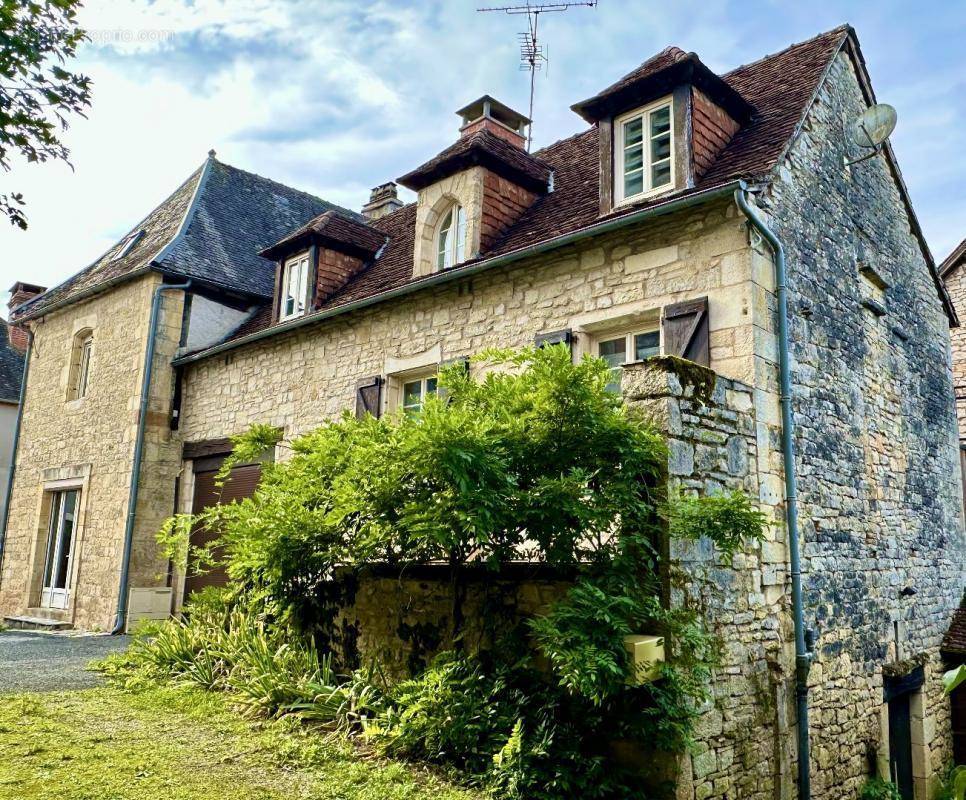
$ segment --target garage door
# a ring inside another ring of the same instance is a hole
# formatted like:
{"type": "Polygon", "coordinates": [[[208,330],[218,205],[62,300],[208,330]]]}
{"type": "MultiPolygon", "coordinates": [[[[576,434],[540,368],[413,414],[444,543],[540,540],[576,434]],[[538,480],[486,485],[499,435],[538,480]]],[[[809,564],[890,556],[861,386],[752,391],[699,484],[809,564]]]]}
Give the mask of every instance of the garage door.
{"type": "MultiPolygon", "coordinates": [[[[195,462],[194,476],[195,480],[192,512],[196,514],[213,505],[228,503],[246,498],[252,495],[257,487],[261,474],[261,464],[240,465],[232,469],[228,480],[221,486],[216,485],[215,477],[224,458],[207,458],[195,462]]],[[[208,586],[223,586],[227,581],[227,577],[223,569],[219,567],[202,574],[188,574],[185,583],[185,596],[208,586]]],[[[204,526],[196,526],[191,533],[191,547],[204,547],[218,537],[218,531],[204,526]]]]}

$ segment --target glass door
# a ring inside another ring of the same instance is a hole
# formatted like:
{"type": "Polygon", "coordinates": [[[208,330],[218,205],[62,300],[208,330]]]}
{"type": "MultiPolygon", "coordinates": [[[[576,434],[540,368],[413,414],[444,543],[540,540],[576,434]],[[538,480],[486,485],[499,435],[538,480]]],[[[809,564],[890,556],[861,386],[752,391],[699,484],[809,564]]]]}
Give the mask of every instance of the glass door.
{"type": "Polygon", "coordinates": [[[41,605],[46,608],[67,609],[76,516],[79,490],[72,489],[53,493],[52,498],[48,540],[43,578],[41,605]]]}

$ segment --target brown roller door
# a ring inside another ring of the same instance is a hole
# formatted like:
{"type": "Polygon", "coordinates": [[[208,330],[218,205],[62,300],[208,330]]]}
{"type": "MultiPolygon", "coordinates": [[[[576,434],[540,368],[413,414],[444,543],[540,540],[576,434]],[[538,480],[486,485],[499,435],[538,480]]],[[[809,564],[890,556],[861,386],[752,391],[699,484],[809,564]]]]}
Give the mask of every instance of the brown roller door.
{"type": "MultiPolygon", "coordinates": [[[[259,482],[261,474],[261,464],[244,465],[233,468],[227,481],[220,487],[216,485],[215,478],[218,471],[218,463],[212,464],[213,459],[205,459],[205,463],[196,462],[193,506],[192,511],[197,514],[206,508],[220,503],[224,504],[247,498],[253,494],[259,482]]],[[[228,580],[223,568],[214,568],[204,574],[187,574],[185,584],[185,596],[208,586],[223,586],[228,580]]],[[[203,526],[196,526],[191,533],[191,547],[203,547],[217,537],[218,533],[203,526]]]]}

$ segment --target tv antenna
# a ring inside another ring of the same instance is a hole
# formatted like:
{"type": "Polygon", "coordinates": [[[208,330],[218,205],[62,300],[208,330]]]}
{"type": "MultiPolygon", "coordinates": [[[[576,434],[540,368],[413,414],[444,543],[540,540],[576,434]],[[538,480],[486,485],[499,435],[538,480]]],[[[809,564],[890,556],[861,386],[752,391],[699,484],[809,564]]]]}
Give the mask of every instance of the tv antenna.
{"type": "Polygon", "coordinates": [[[502,12],[513,15],[526,14],[528,21],[528,29],[518,35],[520,46],[520,70],[530,72],[529,125],[528,132],[527,149],[529,152],[532,142],[534,96],[536,72],[549,62],[544,46],[538,41],[538,26],[540,14],[565,11],[573,7],[596,7],[598,0],[583,0],[582,2],[532,3],[528,0],[522,5],[477,8],[478,12],[502,12]]]}

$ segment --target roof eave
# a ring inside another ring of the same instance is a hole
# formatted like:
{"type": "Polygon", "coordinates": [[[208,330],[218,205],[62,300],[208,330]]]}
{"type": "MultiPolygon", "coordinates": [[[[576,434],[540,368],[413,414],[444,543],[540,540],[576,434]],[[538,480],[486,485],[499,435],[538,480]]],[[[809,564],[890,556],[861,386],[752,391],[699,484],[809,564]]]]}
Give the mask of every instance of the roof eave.
{"type": "Polygon", "coordinates": [[[568,245],[572,243],[652,218],[733,195],[735,189],[746,185],[742,180],[733,180],[703,190],[673,197],[661,202],[627,214],[596,222],[575,231],[496,256],[481,259],[465,266],[456,268],[339,306],[266,328],[235,340],[227,341],[201,351],[183,356],[174,360],[175,365],[190,364],[254,342],[355,311],[429,288],[464,279],[470,276],[568,245]]]}

